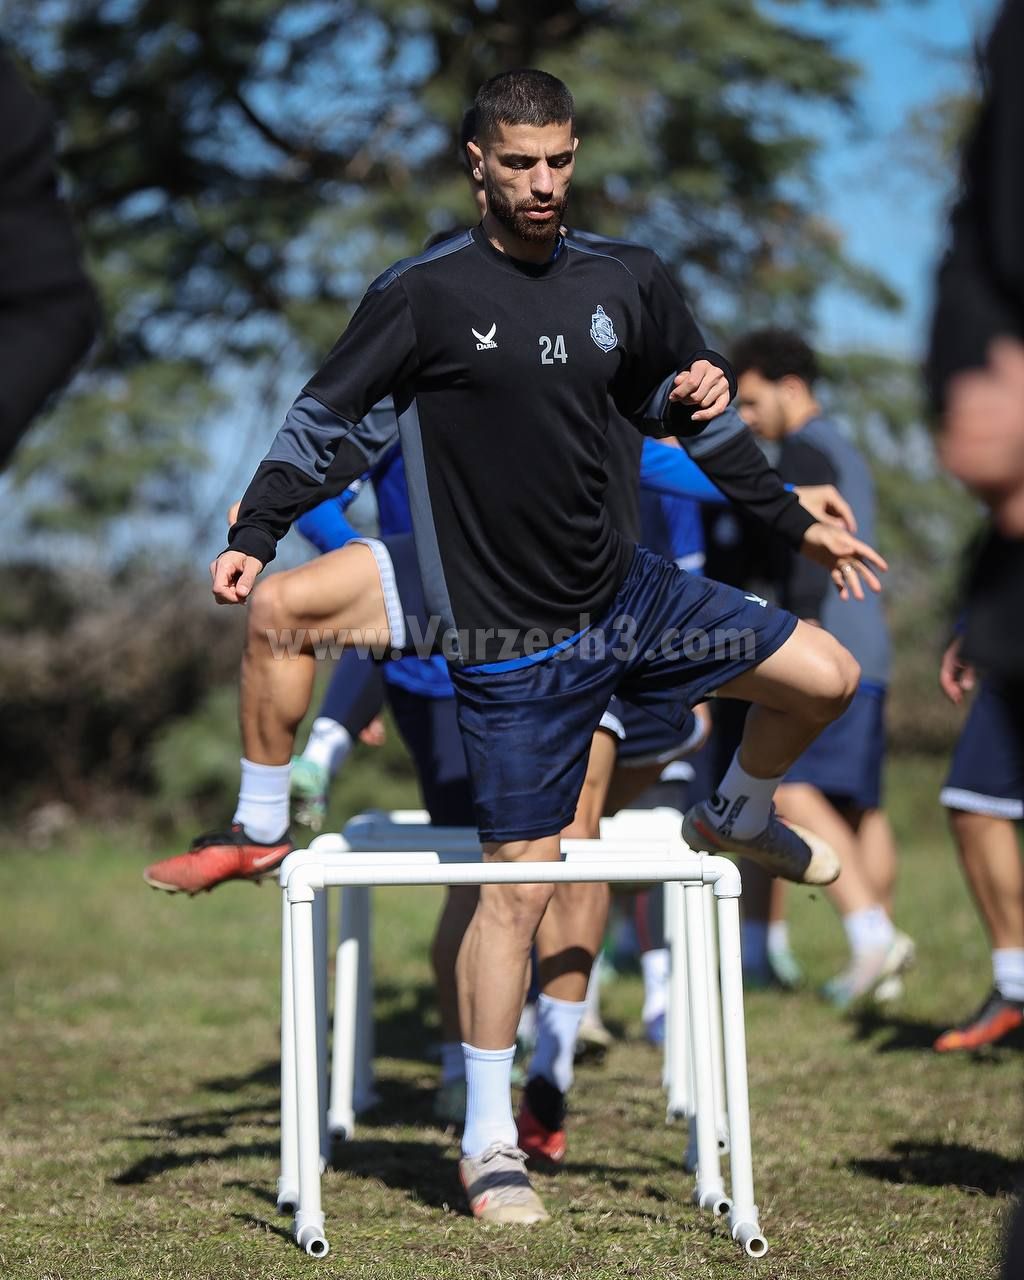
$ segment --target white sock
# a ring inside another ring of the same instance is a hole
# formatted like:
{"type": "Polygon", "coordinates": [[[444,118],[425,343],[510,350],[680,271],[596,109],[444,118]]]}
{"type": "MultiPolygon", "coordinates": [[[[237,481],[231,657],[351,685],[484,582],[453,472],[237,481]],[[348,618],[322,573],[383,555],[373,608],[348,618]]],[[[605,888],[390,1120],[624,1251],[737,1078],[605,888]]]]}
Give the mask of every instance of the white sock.
{"type": "Polygon", "coordinates": [[[588,1017],[600,1021],[600,973],[603,957],[599,951],[594,959],[588,983],[585,1001],[585,1010],[588,1017]]]}
{"type": "Polygon", "coordinates": [[[570,1088],[574,1077],[573,1064],[578,1030],[586,1005],[585,1001],[571,1002],[548,996],[542,993],[537,1000],[537,1040],[527,1074],[529,1079],[541,1075],[564,1094],[570,1088]]]}
{"type": "Polygon", "coordinates": [[[754,973],[766,973],[768,968],[768,923],[761,919],[743,919],[741,926],[741,948],[743,969],[754,973]]]}
{"type": "Polygon", "coordinates": [[[748,774],[739,763],[738,749],[724,777],[706,804],[705,810],[712,824],[724,835],[732,835],[740,839],[750,838],[759,834],[767,825],[773,796],[783,777],[763,779],[748,774]]]}
{"type": "Polygon", "coordinates": [[[241,758],[241,780],[238,802],[233,821],[240,823],[251,838],[260,843],[273,843],[285,835],[289,825],[289,792],[290,764],[276,766],[260,764],[241,758]]]}
{"type": "Polygon", "coordinates": [[[644,998],[642,1017],[644,1023],[649,1024],[660,1015],[665,1013],[667,1006],[667,993],[670,965],[668,948],[658,948],[642,953],[641,964],[644,986],[644,998]]]}
{"type": "Polygon", "coordinates": [[[851,951],[855,954],[870,950],[879,950],[886,947],[891,943],[894,933],[892,924],[882,906],[874,906],[849,913],[841,918],[851,951]]]}
{"type": "Polygon", "coordinates": [[[465,1062],[462,1043],[458,1041],[450,1042],[446,1041],[441,1043],[441,1084],[445,1085],[465,1080],[466,1076],[465,1062]]]}
{"type": "Polygon", "coordinates": [[[992,950],[993,973],[995,985],[1004,997],[1010,1000],[1024,1001],[1024,949],[1014,948],[992,950]]]}
{"type": "Polygon", "coordinates": [[[778,954],[788,952],[790,948],[789,928],[787,920],[779,920],[768,923],[767,938],[767,950],[769,954],[778,954]]]}
{"type": "Polygon", "coordinates": [[[325,717],[317,717],[313,723],[306,746],[302,754],[303,758],[325,769],[333,776],[345,761],[353,746],[353,740],[348,730],[335,720],[325,717]]]}
{"type": "Polygon", "coordinates": [[[517,1144],[517,1131],[512,1111],[511,1074],[516,1046],[499,1050],[478,1049],[462,1042],[467,1086],[466,1120],[462,1140],[463,1156],[480,1156],[492,1143],[499,1142],[512,1146],[517,1144]]]}

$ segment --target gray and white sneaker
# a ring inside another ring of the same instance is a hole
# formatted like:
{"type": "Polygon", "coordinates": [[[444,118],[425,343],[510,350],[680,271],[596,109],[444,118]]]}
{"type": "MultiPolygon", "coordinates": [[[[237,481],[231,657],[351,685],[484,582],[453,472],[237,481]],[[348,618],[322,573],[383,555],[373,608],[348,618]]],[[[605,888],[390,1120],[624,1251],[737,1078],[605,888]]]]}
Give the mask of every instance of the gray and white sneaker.
{"type": "Polygon", "coordinates": [[[867,949],[853,955],[846,969],[824,984],[821,994],[837,1008],[846,1009],[859,1002],[879,999],[879,993],[887,983],[899,982],[903,973],[913,966],[916,956],[916,947],[912,938],[897,929],[887,946],[867,949]]]}
{"type": "Polygon", "coordinates": [[[741,854],[760,864],[771,874],[794,882],[815,885],[828,885],[840,875],[841,865],[837,855],[828,843],[808,830],[781,820],[772,804],[767,825],[757,836],[743,839],[719,830],[710,814],[707,801],[690,807],[683,820],[682,835],[693,850],[712,853],[729,852],[741,854]]]}
{"type": "Polygon", "coordinates": [[[503,1224],[530,1224],[548,1220],[549,1216],[530,1183],[525,1168],[527,1154],[514,1145],[494,1142],[479,1156],[461,1158],[459,1165],[459,1173],[473,1215],[484,1222],[503,1224]]]}

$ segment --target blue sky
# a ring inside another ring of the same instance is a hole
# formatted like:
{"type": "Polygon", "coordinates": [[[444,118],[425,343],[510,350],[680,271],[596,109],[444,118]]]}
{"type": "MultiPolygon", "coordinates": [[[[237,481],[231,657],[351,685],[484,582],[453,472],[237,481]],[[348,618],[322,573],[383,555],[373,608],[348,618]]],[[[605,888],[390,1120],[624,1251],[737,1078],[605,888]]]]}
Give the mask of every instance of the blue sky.
{"type": "Polygon", "coordinates": [[[799,22],[808,29],[835,38],[840,52],[864,68],[856,91],[857,121],[829,113],[809,122],[825,143],[817,168],[824,200],[822,214],[842,232],[849,256],[878,270],[906,299],[902,313],[890,316],[833,289],[825,293],[818,308],[818,343],[829,350],[855,346],[886,349],[916,358],[921,352],[927,325],[934,269],[943,244],[946,209],[956,174],[929,173],[914,163],[908,139],[908,122],[913,112],[947,90],[965,87],[971,76],[969,53],[975,34],[986,31],[996,8],[994,0],[886,0],[873,11],[826,11],[820,3],[804,4],[799,22]]]}

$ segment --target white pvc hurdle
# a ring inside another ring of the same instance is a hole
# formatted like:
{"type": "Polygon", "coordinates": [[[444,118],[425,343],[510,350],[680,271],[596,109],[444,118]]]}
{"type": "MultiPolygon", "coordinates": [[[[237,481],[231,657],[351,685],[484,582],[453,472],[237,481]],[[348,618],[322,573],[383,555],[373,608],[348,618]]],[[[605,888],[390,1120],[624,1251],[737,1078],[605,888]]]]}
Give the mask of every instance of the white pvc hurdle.
{"type": "MultiPolygon", "coordinates": [[[[377,884],[433,885],[581,881],[666,883],[671,904],[670,928],[675,960],[686,947],[686,1011],[670,1014],[669,1097],[691,1119],[696,1183],[694,1201],[717,1214],[728,1213],[731,1233],[751,1257],[768,1251],[754,1204],[739,940],[739,873],[729,860],[692,853],[679,837],[627,840],[611,831],[600,841],[564,841],[562,862],[521,866],[481,863],[474,832],[394,822],[372,815],[340,836],[320,837],[307,851],[291,854],[280,870],[284,892],[282,968],[282,1168],[278,1188],[278,1206],[295,1209],[294,1233],[298,1244],[312,1257],[328,1253],[320,1194],[320,1175],[328,1156],[328,1111],[326,1104],[326,940],[325,889],[338,884],[352,900],[339,951],[331,1121],[339,1134],[352,1135],[359,1092],[373,1088],[355,1050],[360,1041],[365,1047],[369,1015],[368,912],[358,897],[377,884]],[[708,967],[714,944],[705,924],[715,913],[711,898],[717,902],[724,1050],[718,1048],[724,1085],[716,1087],[719,1069],[714,1050],[714,1013],[719,987],[708,967]],[[728,1110],[732,1201],[725,1194],[719,1159],[728,1110]],[[388,847],[378,846],[387,828],[388,847]]],[[[679,995],[682,965],[674,962],[672,982],[679,995]]]]}

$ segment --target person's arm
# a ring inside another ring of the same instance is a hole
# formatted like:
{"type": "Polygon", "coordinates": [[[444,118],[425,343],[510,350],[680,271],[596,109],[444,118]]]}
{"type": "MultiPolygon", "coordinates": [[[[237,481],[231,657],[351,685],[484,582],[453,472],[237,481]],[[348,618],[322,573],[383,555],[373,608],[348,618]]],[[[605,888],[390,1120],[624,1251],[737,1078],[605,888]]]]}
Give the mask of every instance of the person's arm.
{"type": "Polygon", "coordinates": [[[322,554],[335,550],[360,535],[344,514],[360,492],[362,482],[358,481],[348,487],[337,497],[327,499],[299,516],[293,527],[322,554]]]}
{"type": "Polygon", "coordinates": [[[99,327],[99,305],[94,291],[80,263],[80,255],[69,211],[58,194],[52,142],[52,120],[49,110],[28,88],[9,59],[0,52],[0,118],[4,123],[0,144],[0,350],[3,370],[0,397],[0,470],[4,466],[24,432],[49,396],[66,382],[91,345],[99,327]]]}
{"type": "MultiPolygon", "coordinates": [[[[229,532],[229,551],[264,565],[274,558],[278,542],[299,514],[363,474],[393,441],[398,431],[394,414],[370,414],[369,409],[416,374],[417,358],[415,329],[400,277],[392,271],[385,274],[368,291],[349,325],[323,365],[297,398],[243,497],[238,519],[229,532]]],[[[220,586],[215,577],[215,594],[221,599],[220,586]]],[[[223,602],[236,602],[230,590],[223,602]]],[[[252,584],[247,576],[245,596],[252,584]]]]}
{"type": "MultiPolygon", "coordinates": [[[[799,549],[814,518],[802,509],[796,496],[786,490],[782,481],[766,459],[740,415],[731,404],[697,431],[680,432],[679,441],[724,497],[747,510],[771,530],[781,535],[793,547],[799,549]]],[[[681,351],[704,345],[704,338],[676,281],[659,257],[652,253],[648,260],[649,269],[641,278],[641,296],[658,332],[672,350],[681,351]]],[[[736,392],[733,378],[730,401],[736,392]]]]}
{"type": "Polygon", "coordinates": [[[714,505],[725,505],[728,501],[692,459],[681,449],[649,437],[643,440],[640,471],[640,487],[645,491],[662,496],[691,500],[714,505]]]}

